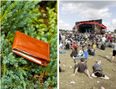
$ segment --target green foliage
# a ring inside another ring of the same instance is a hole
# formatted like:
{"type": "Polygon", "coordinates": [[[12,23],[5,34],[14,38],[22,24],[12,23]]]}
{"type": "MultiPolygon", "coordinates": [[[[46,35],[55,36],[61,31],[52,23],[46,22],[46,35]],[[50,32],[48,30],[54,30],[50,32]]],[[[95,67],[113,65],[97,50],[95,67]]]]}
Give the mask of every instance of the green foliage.
{"type": "Polygon", "coordinates": [[[54,3],[48,2],[47,1],[46,13],[46,18],[43,17],[43,13],[37,8],[40,8],[39,3],[41,3],[42,2],[34,1],[2,1],[1,4],[1,13],[0,17],[1,25],[1,42],[0,46],[1,50],[1,63],[2,61],[1,67],[2,65],[1,74],[2,72],[1,81],[1,85],[2,89],[41,89],[56,88],[57,86],[57,41],[57,13],[56,4],[54,1],[55,6],[53,7],[50,6],[51,3],[51,5],[54,3]],[[49,43],[50,45],[50,57],[51,61],[47,67],[43,67],[29,61],[28,61],[21,57],[14,54],[13,54],[11,50],[14,37],[14,35],[17,30],[29,35],[33,37],[44,41],[49,43]],[[45,23],[45,19],[47,19],[47,22],[48,24],[45,23]]]}

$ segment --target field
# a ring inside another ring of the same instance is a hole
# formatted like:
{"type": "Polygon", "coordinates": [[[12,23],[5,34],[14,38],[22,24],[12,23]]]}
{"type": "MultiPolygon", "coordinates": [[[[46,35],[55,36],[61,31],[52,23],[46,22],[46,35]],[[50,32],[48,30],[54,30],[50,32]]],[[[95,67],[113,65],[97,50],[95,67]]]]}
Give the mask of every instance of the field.
{"type": "MultiPolygon", "coordinates": [[[[95,62],[97,59],[101,59],[102,60],[102,64],[104,72],[109,78],[110,76],[110,79],[109,80],[105,80],[100,78],[96,78],[90,79],[84,74],[80,73],[76,73],[78,74],[74,76],[73,73],[73,68],[74,64],[73,60],[70,56],[71,50],[66,50],[66,53],[62,54],[60,54],[60,58],[59,56],[61,62],[61,66],[64,71],[59,74],[59,85],[60,89],[116,89],[116,60],[112,63],[109,61],[111,58],[112,53],[112,49],[107,47],[105,51],[98,49],[96,50],[96,54],[93,58],[93,56],[89,56],[88,63],[87,61],[88,68],[91,74],[92,72],[92,66],[95,62]]],[[[114,58],[116,59],[116,57],[114,58]]]]}

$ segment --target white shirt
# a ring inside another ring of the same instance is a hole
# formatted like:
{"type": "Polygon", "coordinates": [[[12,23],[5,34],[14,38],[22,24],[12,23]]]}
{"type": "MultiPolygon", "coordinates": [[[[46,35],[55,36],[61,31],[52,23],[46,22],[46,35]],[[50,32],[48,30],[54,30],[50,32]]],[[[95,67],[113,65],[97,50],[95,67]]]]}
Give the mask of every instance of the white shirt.
{"type": "Polygon", "coordinates": [[[66,39],[65,41],[66,45],[67,43],[70,44],[71,44],[70,40],[66,39]]]}
{"type": "Polygon", "coordinates": [[[80,50],[79,49],[78,56],[83,56],[83,52],[84,51],[80,50]]]}
{"type": "Polygon", "coordinates": [[[116,50],[116,43],[112,43],[113,49],[114,50],[116,50]]]}
{"type": "Polygon", "coordinates": [[[104,37],[102,37],[102,42],[106,43],[104,42],[106,42],[106,38],[104,37]]]}
{"type": "Polygon", "coordinates": [[[65,40],[65,36],[63,34],[62,36],[62,40],[64,41],[65,40]]]}
{"type": "Polygon", "coordinates": [[[59,45],[60,50],[61,49],[63,48],[63,44],[61,42],[59,45]]]}

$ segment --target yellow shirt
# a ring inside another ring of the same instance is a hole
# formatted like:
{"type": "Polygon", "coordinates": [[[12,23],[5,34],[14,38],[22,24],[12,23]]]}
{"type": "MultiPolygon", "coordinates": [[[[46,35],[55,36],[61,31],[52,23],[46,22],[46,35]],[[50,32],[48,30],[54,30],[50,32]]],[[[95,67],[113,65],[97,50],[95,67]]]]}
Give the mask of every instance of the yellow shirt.
{"type": "Polygon", "coordinates": [[[93,49],[96,49],[96,44],[93,44],[93,49]]]}

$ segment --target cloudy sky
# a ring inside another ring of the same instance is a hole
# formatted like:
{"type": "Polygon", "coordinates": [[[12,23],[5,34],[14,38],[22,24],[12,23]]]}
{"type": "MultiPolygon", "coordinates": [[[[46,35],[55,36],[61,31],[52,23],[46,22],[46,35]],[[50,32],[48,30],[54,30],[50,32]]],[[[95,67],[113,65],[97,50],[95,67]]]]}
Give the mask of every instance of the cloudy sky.
{"type": "Polygon", "coordinates": [[[109,30],[114,30],[116,27],[116,1],[60,1],[59,10],[59,27],[60,29],[64,29],[71,30],[75,24],[75,22],[80,21],[82,21],[94,19],[103,19],[103,24],[108,27],[106,28],[109,30]]]}

